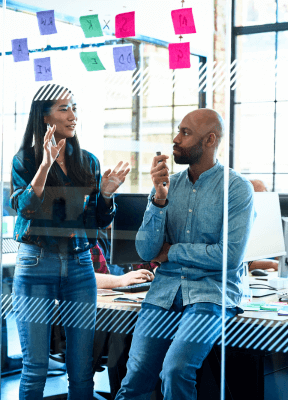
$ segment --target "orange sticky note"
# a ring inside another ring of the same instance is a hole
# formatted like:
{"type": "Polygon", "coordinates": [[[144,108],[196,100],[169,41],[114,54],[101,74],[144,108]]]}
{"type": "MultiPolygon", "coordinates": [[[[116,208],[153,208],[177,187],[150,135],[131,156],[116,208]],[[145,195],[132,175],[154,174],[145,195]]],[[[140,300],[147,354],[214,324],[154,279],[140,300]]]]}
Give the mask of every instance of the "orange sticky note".
{"type": "Polygon", "coordinates": [[[172,69],[176,69],[189,68],[191,67],[190,58],[190,44],[189,42],[186,42],[182,43],[171,43],[168,45],[169,57],[169,68],[172,69]]]}
{"type": "Polygon", "coordinates": [[[115,20],[115,34],[116,38],[123,38],[128,37],[135,36],[135,11],[132,12],[124,13],[116,15],[115,20]]]}

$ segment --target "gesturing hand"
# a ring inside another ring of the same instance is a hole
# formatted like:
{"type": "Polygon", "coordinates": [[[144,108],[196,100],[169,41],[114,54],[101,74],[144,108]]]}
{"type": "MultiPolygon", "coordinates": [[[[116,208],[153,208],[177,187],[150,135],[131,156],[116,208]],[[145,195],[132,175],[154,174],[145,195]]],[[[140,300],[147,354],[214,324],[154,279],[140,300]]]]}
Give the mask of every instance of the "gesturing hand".
{"type": "Polygon", "coordinates": [[[109,169],[104,173],[102,177],[100,189],[101,193],[104,198],[108,198],[112,197],[113,194],[123,182],[124,182],[126,177],[130,170],[130,168],[127,168],[129,164],[127,161],[124,165],[122,161],[120,161],[111,173],[111,169],[109,169]]]}
{"type": "Polygon", "coordinates": [[[170,156],[162,155],[158,155],[160,156],[155,156],[153,159],[152,166],[150,172],[151,178],[153,183],[156,190],[156,197],[160,199],[166,199],[168,192],[170,184],[169,175],[169,170],[168,166],[166,162],[169,157],[170,156]],[[163,186],[163,182],[166,182],[166,186],[163,186]]]}
{"type": "Polygon", "coordinates": [[[53,146],[51,140],[54,133],[56,129],[56,125],[53,125],[53,127],[48,128],[44,137],[44,141],[43,148],[44,148],[42,164],[49,167],[50,168],[57,157],[61,149],[65,143],[65,139],[60,140],[57,146],[53,146]]]}

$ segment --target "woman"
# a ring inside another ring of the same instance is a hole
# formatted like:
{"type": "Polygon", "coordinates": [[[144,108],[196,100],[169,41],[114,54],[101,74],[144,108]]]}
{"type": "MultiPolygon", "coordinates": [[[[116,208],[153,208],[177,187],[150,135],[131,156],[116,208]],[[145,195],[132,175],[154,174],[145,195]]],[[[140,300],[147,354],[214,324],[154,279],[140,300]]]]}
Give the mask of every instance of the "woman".
{"type": "Polygon", "coordinates": [[[66,362],[69,381],[68,400],[93,399],[92,353],[96,314],[96,283],[90,251],[97,243],[97,228],[103,228],[109,225],[113,219],[116,210],[112,197],[114,192],[123,183],[128,172],[128,163],[119,163],[113,171],[107,170],[101,178],[99,161],[94,155],[80,148],[75,129],[77,122],[77,112],[75,100],[68,89],[53,86],[43,91],[43,87],[37,92],[32,102],[28,123],[20,149],[13,159],[10,206],[16,210],[18,215],[14,232],[14,239],[20,242],[17,258],[13,287],[13,302],[23,356],[23,367],[19,392],[19,400],[42,400],[47,372],[50,346],[51,324],[55,322],[55,299],[59,300],[58,304],[67,340],[66,362]],[[49,100],[40,100],[44,92],[46,96],[50,92],[49,100]],[[54,136],[56,141],[55,145],[51,144],[54,136]]]}

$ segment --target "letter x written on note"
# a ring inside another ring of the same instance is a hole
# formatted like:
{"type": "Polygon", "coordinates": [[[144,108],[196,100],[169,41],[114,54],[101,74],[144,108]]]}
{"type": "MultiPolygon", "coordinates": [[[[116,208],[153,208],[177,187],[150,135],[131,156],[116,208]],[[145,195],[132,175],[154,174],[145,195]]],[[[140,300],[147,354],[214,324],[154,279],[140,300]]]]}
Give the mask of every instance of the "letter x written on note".
{"type": "Polygon", "coordinates": [[[196,31],[192,10],[192,8],[181,8],[183,9],[179,9],[171,11],[171,14],[174,28],[175,34],[189,34],[196,33],[196,31]]]}
{"type": "Polygon", "coordinates": [[[176,69],[189,68],[191,67],[190,58],[190,45],[189,41],[184,43],[171,43],[168,45],[169,55],[169,68],[172,69],[176,69]]]}
{"type": "Polygon", "coordinates": [[[127,46],[113,47],[113,55],[114,59],[115,69],[116,72],[123,71],[134,70],[136,67],[135,59],[134,58],[133,49],[132,45],[127,46]]]}
{"type": "Polygon", "coordinates": [[[81,52],[80,55],[81,60],[85,66],[86,70],[89,71],[94,71],[105,70],[105,68],[101,62],[97,52],[81,52]]]}
{"type": "Polygon", "coordinates": [[[80,24],[86,38],[97,37],[103,36],[103,34],[98,17],[98,15],[89,15],[85,16],[81,16],[80,19],[80,24]]]}
{"type": "Polygon", "coordinates": [[[46,11],[36,12],[37,16],[38,24],[41,36],[42,35],[48,35],[57,33],[55,22],[54,14],[54,10],[49,10],[51,11],[46,11]]]}
{"type": "Polygon", "coordinates": [[[27,61],[29,61],[29,53],[28,49],[27,38],[22,38],[24,39],[17,39],[11,40],[12,44],[12,52],[14,60],[14,62],[27,61]]]}
{"type": "Polygon", "coordinates": [[[131,37],[135,36],[135,13],[134,11],[132,12],[124,13],[116,15],[115,20],[115,34],[116,38],[120,38],[131,37]]]}
{"type": "Polygon", "coordinates": [[[53,79],[52,76],[50,57],[45,57],[47,58],[40,58],[34,59],[34,69],[35,81],[48,81],[53,79]]]}

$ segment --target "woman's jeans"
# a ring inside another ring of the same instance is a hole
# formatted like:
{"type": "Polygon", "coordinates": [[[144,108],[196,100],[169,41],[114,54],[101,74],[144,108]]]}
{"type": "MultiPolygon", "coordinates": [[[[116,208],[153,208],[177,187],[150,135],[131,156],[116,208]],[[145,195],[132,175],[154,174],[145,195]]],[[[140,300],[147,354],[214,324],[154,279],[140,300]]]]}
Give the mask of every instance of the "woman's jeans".
{"type": "MultiPolygon", "coordinates": [[[[149,400],[160,374],[162,381],[161,390],[165,400],[197,400],[196,381],[196,371],[201,367],[202,363],[209,353],[221,332],[221,319],[222,307],[212,303],[196,303],[191,305],[183,306],[181,287],[177,293],[172,306],[168,311],[158,306],[143,302],[137,321],[130,350],[126,376],[122,381],[121,388],[118,392],[115,400],[149,400]]],[[[238,308],[233,308],[226,311],[227,319],[236,315],[238,308]]]]}
{"type": "Polygon", "coordinates": [[[21,243],[18,252],[15,271],[13,289],[13,303],[23,356],[23,368],[20,383],[19,400],[42,400],[48,367],[52,323],[62,323],[65,330],[67,343],[66,358],[66,363],[69,382],[68,395],[68,400],[77,400],[81,399],[93,400],[93,377],[92,366],[93,345],[96,317],[97,297],[96,280],[89,250],[76,255],[72,255],[65,253],[51,253],[34,245],[30,245],[21,243]],[[60,308],[61,320],[57,319],[56,308],[60,308]],[[59,300],[58,307],[55,303],[55,299],[59,300]]]}

